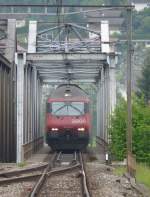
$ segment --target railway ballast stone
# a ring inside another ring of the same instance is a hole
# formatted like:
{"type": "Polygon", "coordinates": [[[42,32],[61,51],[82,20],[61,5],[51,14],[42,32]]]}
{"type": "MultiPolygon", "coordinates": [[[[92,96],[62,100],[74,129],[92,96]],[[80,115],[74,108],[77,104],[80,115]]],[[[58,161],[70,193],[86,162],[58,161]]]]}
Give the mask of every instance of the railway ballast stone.
{"type": "Polygon", "coordinates": [[[108,166],[95,162],[89,163],[91,162],[87,163],[87,171],[89,187],[92,197],[134,197],[142,197],[142,195],[135,190],[131,185],[127,178],[118,176],[113,174],[111,167],[109,171],[107,170],[108,166]]]}

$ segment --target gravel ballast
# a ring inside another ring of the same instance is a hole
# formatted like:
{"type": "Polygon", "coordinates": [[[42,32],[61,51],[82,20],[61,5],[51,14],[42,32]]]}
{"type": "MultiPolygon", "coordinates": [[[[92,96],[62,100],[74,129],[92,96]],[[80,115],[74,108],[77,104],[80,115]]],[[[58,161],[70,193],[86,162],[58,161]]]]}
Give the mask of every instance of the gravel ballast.
{"type": "Polygon", "coordinates": [[[141,193],[140,195],[134,188],[133,189],[129,181],[124,177],[120,177],[113,174],[113,170],[112,168],[100,163],[96,162],[91,162],[93,163],[87,163],[87,172],[89,187],[91,194],[92,197],[142,197],[141,193]]]}

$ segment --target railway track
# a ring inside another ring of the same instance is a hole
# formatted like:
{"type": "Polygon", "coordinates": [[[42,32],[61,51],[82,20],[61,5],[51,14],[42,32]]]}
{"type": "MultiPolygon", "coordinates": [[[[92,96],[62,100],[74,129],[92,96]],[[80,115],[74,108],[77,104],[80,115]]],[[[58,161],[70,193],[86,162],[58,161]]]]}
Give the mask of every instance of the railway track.
{"type": "MultiPolygon", "coordinates": [[[[24,196],[31,196],[29,197],[40,196],[62,196],[56,193],[58,192],[52,190],[59,190],[59,188],[52,189],[57,185],[59,181],[61,186],[63,183],[65,189],[66,187],[66,194],[68,189],[69,191],[72,186],[74,190],[70,192],[75,193],[74,197],[75,196],[77,196],[90,197],[90,196],[87,185],[87,181],[83,156],[81,152],[75,152],[72,154],[65,154],[61,152],[57,153],[55,153],[49,158],[49,162],[46,164],[29,168],[20,170],[9,171],[7,172],[5,171],[0,173],[0,186],[5,185],[23,182],[27,182],[27,183],[31,181],[33,182],[30,192],[24,196]],[[64,182],[67,181],[66,185],[70,185],[70,188],[68,188],[67,189],[64,182]],[[49,194],[49,193],[54,193],[50,195],[49,194]]],[[[69,194],[68,196],[73,196],[69,194]]],[[[67,197],[67,195],[63,196],[67,197]]],[[[62,189],[63,191],[63,186],[62,189]]]]}
{"type": "Polygon", "coordinates": [[[44,168],[47,167],[48,164],[44,164],[44,165],[37,166],[25,169],[9,171],[5,171],[0,173],[0,186],[7,184],[18,182],[32,180],[33,178],[37,178],[40,177],[44,168]]]}
{"type": "MultiPolygon", "coordinates": [[[[42,175],[43,171],[48,165],[48,163],[47,163],[40,165],[36,166],[23,169],[6,171],[0,172],[0,186],[9,184],[17,182],[31,181],[37,179],[42,175]]],[[[48,156],[49,161],[53,156],[49,155],[48,156]]]]}
{"type": "MultiPolygon", "coordinates": [[[[72,158],[68,158],[69,161],[66,161],[65,157],[67,156],[69,157],[69,156],[64,154],[61,152],[59,152],[50,162],[46,169],[45,169],[43,173],[35,185],[29,196],[31,197],[40,196],[45,196],[49,195],[50,190],[52,190],[52,186],[49,187],[49,185],[54,181],[54,177],[52,180],[52,176],[57,176],[57,179],[60,175],[60,180],[62,175],[62,174],[67,176],[71,173],[72,173],[72,177],[71,177],[70,181],[74,181],[72,179],[73,176],[78,182],[78,184],[80,188],[80,192],[79,193],[79,188],[77,188],[78,191],[76,196],[90,197],[90,196],[87,185],[87,180],[85,171],[84,166],[84,161],[82,153],[80,151],[79,153],[75,152],[74,153],[72,157],[72,158]],[[75,175],[73,173],[78,174],[80,178],[77,179],[75,175]]],[[[58,193],[56,196],[59,195],[58,193]]],[[[54,197],[54,192],[53,195],[54,197]]]]}

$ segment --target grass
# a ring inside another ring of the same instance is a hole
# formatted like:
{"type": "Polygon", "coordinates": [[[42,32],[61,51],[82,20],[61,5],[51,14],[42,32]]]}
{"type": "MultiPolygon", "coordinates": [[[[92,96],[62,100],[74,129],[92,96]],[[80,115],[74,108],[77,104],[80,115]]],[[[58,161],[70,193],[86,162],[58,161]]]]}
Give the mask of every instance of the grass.
{"type": "Polygon", "coordinates": [[[16,165],[21,168],[26,166],[27,165],[26,162],[21,162],[16,165]]]}
{"type": "Polygon", "coordinates": [[[89,144],[88,143],[88,147],[93,148],[97,147],[96,146],[96,138],[93,138],[89,144]]]}
{"type": "MultiPolygon", "coordinates": [[[[143,164],[137,164],[136,171],[136,180],[140,183],[144,184],[146,186],[150,189],[150,167],[147,166],[143,164]]],[[[126,167],[117,167],[114,172],[116,174],[121,176],[122,175],[126,172],[126,167]]]]}
{"type": "Polygon", "coordinates": [[[124,167],[116,167],[114,171],[115,174],[121,176],[126,172],[126,168],[124,167]]]}
{"type": "Polygon", "coordinates": [[[137,173],[136,177],[137,181],[142,183],[149,187],[150,189],[150,168],[145,165],[141,164],[140,164],[138,165],[137,166],[137,173]]]}

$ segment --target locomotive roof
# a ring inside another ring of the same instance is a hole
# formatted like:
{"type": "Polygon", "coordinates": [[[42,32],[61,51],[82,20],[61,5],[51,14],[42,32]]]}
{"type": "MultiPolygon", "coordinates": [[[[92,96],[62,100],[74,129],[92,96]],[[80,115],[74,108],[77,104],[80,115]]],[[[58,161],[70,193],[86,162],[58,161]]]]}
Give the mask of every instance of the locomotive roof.
{"type": "Polygon", "coordinates": [[[88,99],[88,96],[84,90],[83,90],[78,86],[74,84],[64,84],[59,86],[52,92],[52,95],[51,93],[50,98],[69,98],[67,99],[72,98],[70,99],[75,98],[83,98],[88,99]],[[70,96],[65,96],[66,94],[70,94],[70,96]]]}

